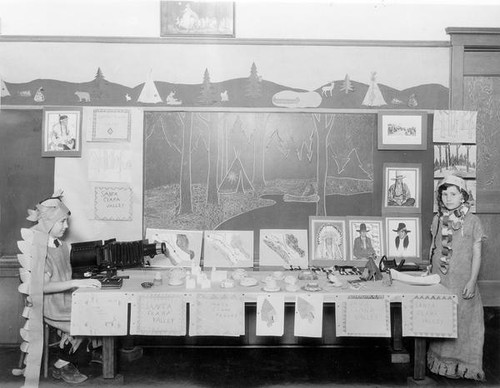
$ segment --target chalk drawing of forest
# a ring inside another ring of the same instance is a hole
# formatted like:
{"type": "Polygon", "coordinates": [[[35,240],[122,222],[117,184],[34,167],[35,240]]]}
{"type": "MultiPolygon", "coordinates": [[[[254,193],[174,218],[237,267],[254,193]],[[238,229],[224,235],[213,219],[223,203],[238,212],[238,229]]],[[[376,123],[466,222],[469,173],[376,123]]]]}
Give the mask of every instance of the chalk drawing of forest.
{"type": "Polygon", "coordinates": [[[144,195],[144,228],[208,230],[257,230],[267,228],[307,228],[309,215],[342,215],[367,213],[362,209],[371,209],[373,182],[373,135],[376,129],[376,114],[289,113],[275,112],[157,112],[145,112],[144,195]]]}

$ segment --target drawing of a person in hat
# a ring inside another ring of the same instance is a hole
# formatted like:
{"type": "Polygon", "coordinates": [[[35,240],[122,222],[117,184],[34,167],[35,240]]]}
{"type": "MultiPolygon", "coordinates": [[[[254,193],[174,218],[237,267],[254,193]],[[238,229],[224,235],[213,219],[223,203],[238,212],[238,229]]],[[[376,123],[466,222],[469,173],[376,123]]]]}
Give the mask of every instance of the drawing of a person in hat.
{"type": "Polygon", "coordinates": [[[408,249],[410,242],[408,233],[412,232],[406,228],[406,223],[400,222],[397,228],[392,231],[397,233],[395,240],[396,256],[401,257],[410,256],[410,253],[408,249]]]}
{"type": "Polygon", "coordinates": [[[361,223],[359,228],[357,231],[360,235],[354,239],[353,254],[354,258],[359,259],[365,259],[371,257],[375,259],[376,253],[372,245],[371,237],[368,237],[368,233],[369,231],[365,223],[361,223]]]}
{"type": "Polygon", "coordinates": [[[395,181],[389,188],[388,191],[388,206],[415,206],[415,200],[416,199],[412,198],[410,190],[407,184],[402,181],[407,177],[397,172],[396,171],[395,177],[391,179],[395,181]]]}

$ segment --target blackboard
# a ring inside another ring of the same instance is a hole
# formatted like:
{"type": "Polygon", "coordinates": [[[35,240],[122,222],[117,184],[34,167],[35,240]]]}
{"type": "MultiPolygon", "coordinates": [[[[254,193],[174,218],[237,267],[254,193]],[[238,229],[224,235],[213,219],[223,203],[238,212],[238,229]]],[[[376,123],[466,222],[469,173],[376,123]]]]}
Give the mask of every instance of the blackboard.
{"type": "Polygon", "coordinates": [[[1,109],[0,114],[0,256],[10,256],[18,254],[17,242],[20,238],[20,227],[29,227],[33,224],[26,220],[28,208],[33,208],[37,202],[53,193],[54,177],[54,158],[41,158],[41,151],[42,110],[26,109],[19,110],[15,109],[1,109]]]}

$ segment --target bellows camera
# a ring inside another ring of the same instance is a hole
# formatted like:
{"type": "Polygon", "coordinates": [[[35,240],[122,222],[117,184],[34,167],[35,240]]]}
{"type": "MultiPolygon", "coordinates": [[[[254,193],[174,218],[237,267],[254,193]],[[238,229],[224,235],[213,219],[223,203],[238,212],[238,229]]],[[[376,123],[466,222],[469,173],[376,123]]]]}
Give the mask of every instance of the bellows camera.
{"type": "Polygon", "coordinates": [[[148,243],[148,240],[142,240],[126,242],[119,242],[114,239],[103,241],[99,240],[75,243],[71,244],[70,260],[74,277],[83,277],[85,273],[90,272],[95,273],[112,269],[121,269],[138,267],[142,267],[144,263],[144,258],[150,256],[152,259],[155,255],[167,252],[165,243],[148,243]]]}

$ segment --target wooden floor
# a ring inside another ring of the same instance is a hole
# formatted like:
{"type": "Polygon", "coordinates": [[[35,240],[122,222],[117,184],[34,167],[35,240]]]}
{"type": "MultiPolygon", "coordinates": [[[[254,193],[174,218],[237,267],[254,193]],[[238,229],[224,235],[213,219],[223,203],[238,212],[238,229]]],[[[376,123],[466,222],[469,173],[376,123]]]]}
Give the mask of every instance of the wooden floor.
{"type": "MultiPolygon", "coordinates": [[[[134,362],[119,362],[119,376],[114,380],[103,380],[100,376],[100,368],[93,364],[80,370],[90,376],[88,381],[79,385],[84,387],[105,386],[118,386],[143,387],[155,386],[176,387],[321,387],[329,386],[370,387],[392,387],[414,385],[406,378],[412,374],[411,364],[391,364],[389,351],[385,345],[372,348],[322,348],[222,349],[218,348],[202,349],[143,348],[144,356],[134,362]]],[[[487,383],[478,383],[466,380],[452,380],[429,374],[419,385],[457,387],[500,386],[500,309],[485,308],[486,335],[484,351],[484,367],[487,379],[487,383]]],[[[0,387],[14,388],[22,385],[23,379],[11,375],[11,369],[17,366],[19,349],[11,347],[0,347],[0,387]]],[[[40,387],[57,387],[70,385],[50,378],[41,380],[40,387]]],[[[406,345],[411,348],[411,341],[406,345]]]]}

